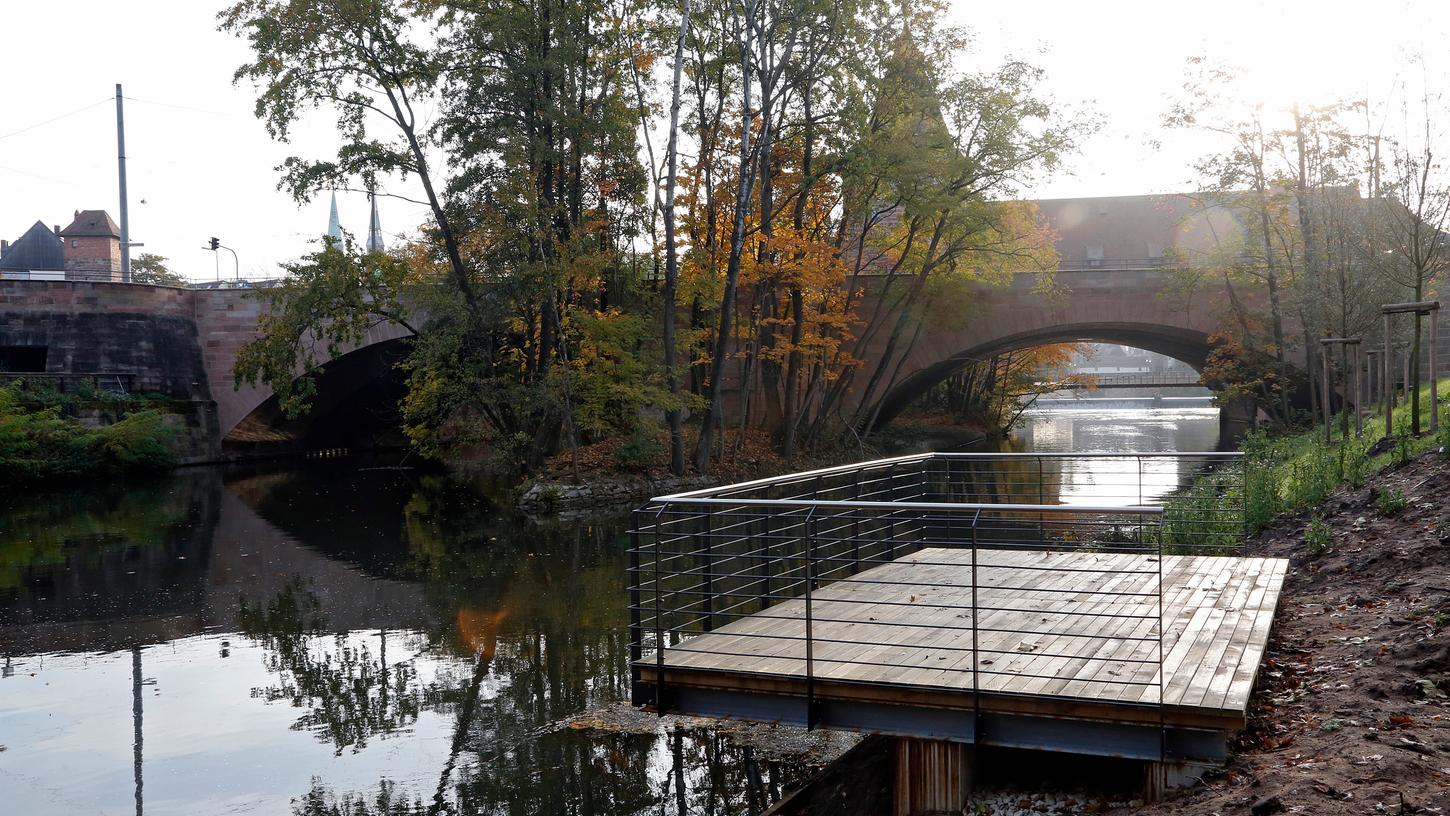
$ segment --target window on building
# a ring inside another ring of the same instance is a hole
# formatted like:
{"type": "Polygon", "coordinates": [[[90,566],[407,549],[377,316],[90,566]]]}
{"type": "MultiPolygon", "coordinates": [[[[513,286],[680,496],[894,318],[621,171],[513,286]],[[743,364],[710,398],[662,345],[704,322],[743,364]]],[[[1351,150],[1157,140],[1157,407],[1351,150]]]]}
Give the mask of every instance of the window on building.
{"type": "Polygon", "coordinates": [[[46,371],[47,353],[48,349],[44,346],[0,346],[0,371],[7,372],[19,372],[30,373],[46,371]]]}

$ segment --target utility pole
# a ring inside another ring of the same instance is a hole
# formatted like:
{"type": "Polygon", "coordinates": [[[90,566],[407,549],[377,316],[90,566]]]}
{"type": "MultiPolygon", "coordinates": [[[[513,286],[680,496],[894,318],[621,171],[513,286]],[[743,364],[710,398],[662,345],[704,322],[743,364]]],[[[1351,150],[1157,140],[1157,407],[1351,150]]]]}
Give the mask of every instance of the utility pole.
{"type": "Polygon", "coordinates": [[[120,242],[122,282],[131,283],[130,256],[130,239],[128,215],[128,201],[126,171],[122,85],[118,82],[115,87],[116,91],[116,110],[118,157],[118,170],[120,201],[120,242]]]}

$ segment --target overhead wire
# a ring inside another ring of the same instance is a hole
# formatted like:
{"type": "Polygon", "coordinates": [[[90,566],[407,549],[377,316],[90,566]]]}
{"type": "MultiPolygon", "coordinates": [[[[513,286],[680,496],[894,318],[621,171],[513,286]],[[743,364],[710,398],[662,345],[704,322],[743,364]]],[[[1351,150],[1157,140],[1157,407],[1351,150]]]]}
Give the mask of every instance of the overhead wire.
{"type": "Polygon", "coordinates": [[[74,110],[2,135],[0,135],[0,140],[5,139],[25,133],[78,114],[103,104],[113,101],[114,97],[108,97],[74,110]]]}
{"type": "Polygon", "coordinates": [[[147,99],[123,95],[124,99],[135,102],[183,111],[227,118],[249,119],[252,118],[231,112],[220,111],[168,102],[147,99]]]}

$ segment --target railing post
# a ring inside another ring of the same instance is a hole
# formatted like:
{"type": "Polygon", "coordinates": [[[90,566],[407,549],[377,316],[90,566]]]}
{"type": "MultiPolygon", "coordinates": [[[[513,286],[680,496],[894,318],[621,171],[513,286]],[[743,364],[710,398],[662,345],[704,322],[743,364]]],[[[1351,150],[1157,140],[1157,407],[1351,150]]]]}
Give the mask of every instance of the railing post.
{"type": "MultiPolygon", "coordinates": [[[[1035,460],[1037,467],[1038,489],[1038,502],[1039,506],[1045,505],[1045,474],[1043,460],[1041,456],[1036,456],[1035,460]]],[[[1045,545],[1046,541],[1045,536],[1045,517],[1040,510],[1038,514],[1039,534],[1039,545],[1045,545]]]]}
{"type": "Polygon", "coordinates": [[[762,610],[771,604],[773,565],[771,555],[772,518],[769,507],[764,507],[762,511],[763,534],[761,552],[762,591],[759,598],[762,610]]]}
{"type": "MultiPolygon", "coordinates": [[[[860,518],[862,511],[859,507],[851,510],[852,526],[852,546],[851,550],[852,554],[850,574],[854,575],[860,572],[860,542],[861,538],[860,527],[860,518]]],[[[859,466],[854,473],[854,485],[851,500],[860,500],[860,493],[861,471],[859,466]]]]}
{"type": "Polygon", "coordinates": [[[701,523],[703,530],[702,536],[704,544],[703,555],[697,547],[697,556],[702,566],[702,628],[706,633],[714,629],[714,561],[710,505],[704,505],[702,511],[703,519],[701,523]]]}
{"type": "Polygon", "coordinates": [[[805,629],[806,642],[805,647],[806,677],[806,730],[813,730],[816,719],[815,684],[814,668],[812,592],[814,579],[814,553],[815,523],[814,519],[815,507],[812,507],[805,518],[805,556],[804,569],[805,629]]]}
{"type": "Polygon", "coordinates": [[[1164,571],[1163,558],[1163,529],[1164,517],[1160,514],[1158,518],[1157,557],[1157,591],[1156,595],[1158,623],[1157,654],[1157,705],[1159,718],[1160,740],[1160,764],[1167,759],[1167,739],[1164,691],[1165,686],[1164,669],[1164,648],[1165,624],[1163,598],[1163,575],[1164,571]]]}
{"type": "Polygon", "coordinates": [[[658,716],[663,717],[665,713],[665,650],[666,646],[663,619],[661,594],[662,590],[660,565],[661,557],[661,535],[660,518],[669,505],[662,505],[655,515],[654,528],[654,552],[653,567],[656,676],[655,675],[654,701],[658,716]]]}
{"type": "Polygon", "coordinates": [[[630,571],[629,600],[630,607],[629,626],[629,660],[634,681],[638,681],[638,673],[635,664],[642,658],[642,617],[640,583],[641,579],[640,568],[640,539],[638,527],[641,520],[639,511],[631,514],[630,534],[630,555],[629,559],[630,571]]]}
{"type": "Polygon", "coordinates": [[[979,546],[977,530],[982,512],[980,508],[975,511],[971,524],[971,544],[972,550],[970,583],[971,621],[972,686],[973,696],[973,743],[980,743],[980,692],[979,669],[980,660],[978,639],[979,621],[978,576],[979,546]]]}
{"type": "MultiPolygon", "coordinates": [[[[896,543],[896,511],[888,511],[889,515],[887,550],[887,562],[895,561],[896,543]]],[[[889,501],[895,501],[895,479],[897,467],[894,463],[888,470],[888,482],[890,493],[889,501]]]]}

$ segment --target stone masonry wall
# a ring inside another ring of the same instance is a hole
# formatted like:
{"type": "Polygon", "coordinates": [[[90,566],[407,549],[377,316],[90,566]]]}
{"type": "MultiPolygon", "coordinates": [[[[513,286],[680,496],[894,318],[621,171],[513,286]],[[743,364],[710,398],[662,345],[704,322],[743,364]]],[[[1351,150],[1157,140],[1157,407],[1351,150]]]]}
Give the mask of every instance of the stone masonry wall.
{"type": "Polygon", "coordinates": [[[233,370],[237,352],[244,343],[255,337],[257,322],[263,303],[245,290],[192,290],[192,308],[203,365],[208,375],[211,397],[216,403],[223,436],[227,433],[244,417],[271,396],[270,388],[256,386],[235,387],[233,370]]]}
{"type": "Polygon", "coordinates": [[[193,316],[192,292],[186,289],[77,281],[0,281],[0,345],[47,346],[46,371],[54,373],[115,373],[132,375],[136,390],[160,393],[177,399],[206,400],[212,398],[193,316]]]}

